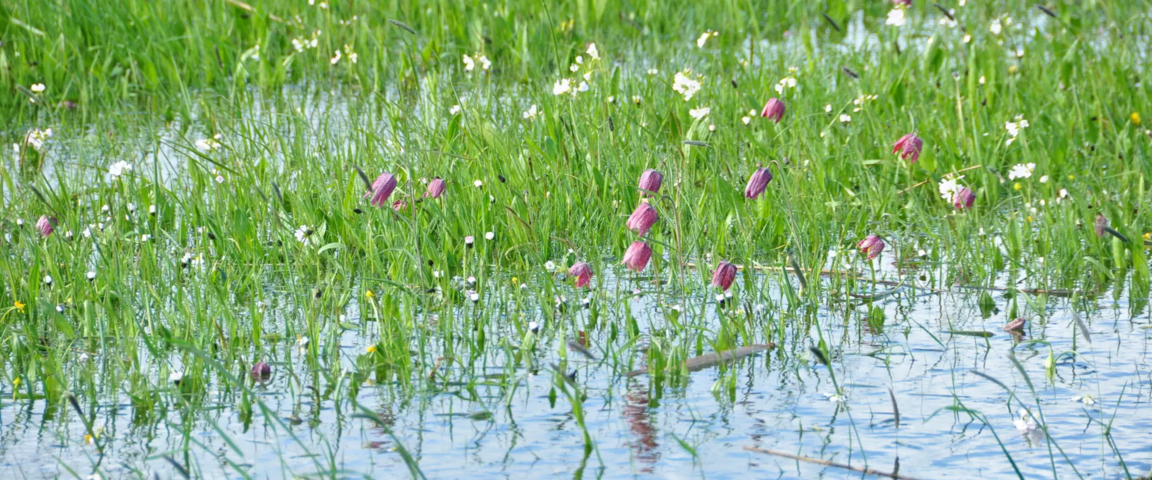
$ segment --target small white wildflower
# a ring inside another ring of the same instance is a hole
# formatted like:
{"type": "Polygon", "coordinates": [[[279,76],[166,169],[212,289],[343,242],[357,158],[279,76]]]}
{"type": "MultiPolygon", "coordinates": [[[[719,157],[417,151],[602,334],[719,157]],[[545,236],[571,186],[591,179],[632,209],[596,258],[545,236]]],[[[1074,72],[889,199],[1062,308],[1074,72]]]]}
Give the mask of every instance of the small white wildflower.
{"type": "Polygon", "coordinates": [[[532,104],[527,111],[523,112],[523,118],[528,120],[535,119],[538,115],[542,113],[542,111],[539,111],[536,104],[532,104]]]}
{"type": "Polygon", "coordinates": [[[551,272],[555,270],[556,269],[556,265],[553,261],[549,260],[544,265],[544,269],[549,272],[551,272]]]}
{"type": "Polygon", "coordinates": [[[49,275],[45,275],[43,278],[43,282],[47,285],[51,285],[53,282],[53,278],[49,275]]]}
{"type": "Polygon", "coordinates": [[[96,277],[96,272],[91,270],[86,272],[86,278],[90,281],[94,280],[96,277]]]}
{"type": "Polygon", "coordinates": [[[475,66],[475,62],[471,56],[464,54],[463,57],[464,70],[469,72],[474,70],[475,66]]]}
{"type": "Polygon", "coordinates": [[[1029,163],[1027,164],[1017,164],[1010,171],[1008,176],[1009,180],[1014,180],[1019,178],[1024,179],[1031,177],[1035,168],[1035,163],[1029,163]]]}
{"type": "Polygon", "coordinates": [[[592,60],[599,60],[599,53],[597,47],[595,43],[590,43],[586,51],[586,52],[592,60]]]}
{"type": "Polygon", "coordinates": [[[846,114],[841,114],[839,117],[839,121],[842,123],[847,124],[851,122],[851,116],[850,116],[846,114]]]}
{"type": "Polygon", "coordinates": [[[470,247],[474,244],[474,240],[475,241],[473,236],[466,236],[464,239],[466,246],[470,247]]]}
{"type": "Polygon", "coordinates": [[[701,107],[699,108],[690,110],[690,116],[695,119],[700,119],[708,115],[711,109],[707,107],[701,107]]]}
{"type": "Polygon", "coordinates": [[[118,178],[127,172],[132,170],[132,165],[124,161],[119,161],[112,164],[109,168],[109,172],[110,176],[114,179],[118,178]]]}
{"type": "Polygon", "coordinates": [[[741,120],[745,125],[749,125],[752,119],[750,116],[743,116],[741,119],[741,120]]]}
{"type": "Polygon", "coordinates": [[[707,30],[696,40],[696,44],[698,48],[703,48],[708,39],[712,37],[718,36],[718,33],[711,30],[707,30]]]}
{"type": "Polygon", "coordinates": [[[485,233],[485,239],[490,241],[494,239],[496,237],[495,236],[494,232],[490,231],[485,233]]]}
{"type": "Polygon", "coordinates": [[[310,245],[310,237],[313,232],[311,226],[302,225],[294,233],[295,237],[302,245],[306,246],[310,245]]]}
{"type": "Polygon", "coordinates": [[[342,53],[340,50],[336,50],[333,57],[330,60],[330,65],[335,65],[340,61],[342,57],[342,53]]]}
{"type": "Polygon", "coordinates": [[[474,187],[479,188],[480,188],[483,186],[483,182],[480,180],[475,180],[473,183],[474,187]]]}
{"type": "Polygon", "coordinates": [[[824,111],[827,113],[831,113],[833,108],[831,104],[827,104],[824,108],[824,111]]]}
{"type": "Polygon", "coordinates": [[[906,21],[905,14],[904,10],[899,8],[894,8],[888,12],[886,23],[886,25],[896,26],[898,27],[904,25],[906,21]]]}
{"type": "Polygon", "coordinates": [[[168,381],[175,384],[179,384],[182,380],[185,374],[181,371],[174,371],[169,374],[168,381]]]}
{"type": "Polygon", "coordinates": [[[42,93],[46,90],[46,86],[42,83],[38,83],[30,86],[30,90],[35,93],[42,93]]]}
{"type": "Polygon", "coordinates": [[[450,114],[454,116],[460,113],[462,109],[459,104],[457,104],[450,107],[449,112],[450,114]]]}
{"type": "Polygon", "coordinates": [[[577,89],[578,92],[585,92],[589,90],[590,88],[589,84],[585,81],[581,81],[577,89]]]}
{"type": "Polygon", "coordinates": [[[990,31],[995,35],[999,35],[1002,30],[1002,25],[1000,19],[994,19],[990,26],[990,31]]]}
{"type": "Polygon", "coordinates": [[[969,34],[965,34],[962,38],[963,43],[968,44],[966,43],[970,43],[972,39],[972,36],[969,34]]]}
{"type": "Polygon", "coordinates": [[[1046,175],[1044,175],[1040,177],[1039,182],[1042,183],[1046,183],[1049,181],[1049,177],[1046,175]]]}
{"type": "Polygon", "coordinates": [[[539,328],[539,324],[538,323],[534,321],[530,321],[529,323],[528,321],[528,328],[531,332],[535,333],[538,332],[539,328]]]}
{"type": "Polygon", "coordinates": [[[676,73],[674,77],[673,90],[682,95],[685,101],[689,100],[700,90],[701,86],[700,82],[691,78],[683,71],[676,73]]]}
{"type": "Polygon", "coordinates": [[[572,88],[570,80],[565,78],[558,81],[554,83],[552,93],[558,96],[572,93],[572,88]]]}

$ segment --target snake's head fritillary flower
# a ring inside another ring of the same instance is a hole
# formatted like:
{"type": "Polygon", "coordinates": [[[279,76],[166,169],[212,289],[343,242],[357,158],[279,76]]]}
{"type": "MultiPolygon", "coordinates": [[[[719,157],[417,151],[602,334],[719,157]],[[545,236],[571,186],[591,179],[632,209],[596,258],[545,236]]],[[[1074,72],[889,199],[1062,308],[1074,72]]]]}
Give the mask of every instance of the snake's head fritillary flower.
{"type": "Polygon", "coordinates": [[[784,103],[777,98],[770,98],[767,102],[762,110],[761,115],[762,118],[768,118],[778,124],[783,118],[786,108],[784,103]]]}
{"type": "Polygon", "coordinates": [[[271,367],[267,363],[263,362],[258,362],[253,366],[251,371],[251,375],[254,380],[260,381],[264,381],[268,380],[271,376],[271,367]]]}
{"type": "Polygon", "coordinates": [[[959,210],[963,210],[971,208],[973,206],[975,199],[974,193],[968,187],[960,187],[955,193],[952,200],[955,208],[959,210]]]}
{"type": "Polygon", "coordinates": [[[863,253],[867,253],[867,259],[870,261],[879,256],[885,247],[885,243],[879,236],[873,235],[869,235],[865,239],[858,243],[857,248],[863,253]]]}
{"type": "Polygon", "coordinates": [[[436,177],[430,182],[424,195],[427,198],[435,199],[440,197],[444,192],[446,188],[446,183],[441,177],[436,177]]]}
{"type": "Polygon", "coordinates": [[[1095,232],[1098,237],[1102,237],[1106,234],[1106,230],[1109,226],[1109,222],[1107,218],[1102,214],[1097,214],[1095,218],[1094,225],[1095,232]]]}
{"type": "Polygon", "coordinates": [[[371,205],[378,207],[384,206],[387,202],[388,198],[396,187],[397,182],[394,176],[390,173],[384,172],[373,182],[371,190],[364,195],[364,198],[371,198],[371,205]]]}
{"type": "Polygon", "coordinates": [[[918,159],[922,150],[923,142],[920,138],[913,133],[908,133],[898,139],[893,145],[893,153],[898,153],[901,158],[909,161],[914,164],[918,159]]]}
{"type": "Polygon", "coordinates": [[[1009,332],[1013,332],[1022,330],[1026,324],[1026,320],[1023,318],[1015,318],[1015,319],[1006,324],[1003,328],[1004,331],[1009,332]]]}
{"type": "Polygon", "coordinates": [[[722,291],[727,291],[731,286],[735,278],[737,271],[737,266],[726,261],[721,261],[717,266],[713,273],[711,285],[717,287],[721,288],[722,291]]]}
{"type": "Polygon", "coordinates": [[[758,168],[752,175],[749,180],[745,190],[745,197],[749,199],[755,199],[765,190],[767,185],[773,178],[769,168],[758,168]]]}
{"type": "Polygon", "coordinates": [[[394,202],[392,206],[393,210],[397,212],[401,212],[405,211],[408,205],[404,200],[399,199],[394,202]]]}
{"type": "Polygon", "coordinates": [[[658,192],[662,184],[663,176],[659,171],[649,169],[644,171],[640,177],[639,185],[639,189],[645,192],[654,194],[658,192]]]}
{"type": "Polygon", "coordinates": [[[621,263],[625,265],[629,269],[641,273],[646,266],[652,254],[652,248],[642,241],[634,241],[626,251],[624,255],[621,263]]]}
{"type": "Polygon", "coordinates": [[[579,262],[570,267],[568,272],[569,276],[575,278],[575,286],[578,288],[582,288],[589,285],[592,274],[592,269],[586,262],[579,262]]]}
{"type": "Polygon", "coordinates": [[[649,231],[651,227],[658,219],[658,214],[655,208],[647,202],[641,202],[633,213],[631,214],[626,223],[627,228],[636,231],[641,237],[649,231]]]}
{"type": "Polygon", "coordinates": [[[56,218],[45,216],[40,217],[36,223],[36,227],[42,237],[47,238],[54,232],[54,228],[57,222],[56,218]]]}

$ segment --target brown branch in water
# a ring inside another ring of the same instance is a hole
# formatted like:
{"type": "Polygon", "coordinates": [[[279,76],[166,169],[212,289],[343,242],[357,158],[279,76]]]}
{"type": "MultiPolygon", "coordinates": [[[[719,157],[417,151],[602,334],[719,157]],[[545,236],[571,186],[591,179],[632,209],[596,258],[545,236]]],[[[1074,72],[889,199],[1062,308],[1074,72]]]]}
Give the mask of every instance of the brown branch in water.
{"type": "Polygon", "coordinates": [[[787,458],[799,461],[815,464],[840,468],[877,476],[885,477],[900,480],[917,480],[915,478],[887,472],[880,471],[865,467],[859,467],[825,460],[806,457],[778,451],[745,446],[744,450],[787,458]]]}

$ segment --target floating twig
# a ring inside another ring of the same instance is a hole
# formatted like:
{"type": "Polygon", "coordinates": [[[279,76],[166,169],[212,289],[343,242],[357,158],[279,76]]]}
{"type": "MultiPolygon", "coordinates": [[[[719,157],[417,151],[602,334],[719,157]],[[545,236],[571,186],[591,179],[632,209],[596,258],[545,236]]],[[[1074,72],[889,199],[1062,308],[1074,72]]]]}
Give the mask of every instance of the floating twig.
{"type": "Polygon", "coordinates": [[[787,458],[799,461],[815,464],[840,468],[877,476],[885,477],[900,480],[918,480],[912,477],[904,476],[895,473],[885,472],[876,470],[866,467],[860,467],[819,459],[801,456],[783,452],[746,446],[744,450],[787,458]]]}

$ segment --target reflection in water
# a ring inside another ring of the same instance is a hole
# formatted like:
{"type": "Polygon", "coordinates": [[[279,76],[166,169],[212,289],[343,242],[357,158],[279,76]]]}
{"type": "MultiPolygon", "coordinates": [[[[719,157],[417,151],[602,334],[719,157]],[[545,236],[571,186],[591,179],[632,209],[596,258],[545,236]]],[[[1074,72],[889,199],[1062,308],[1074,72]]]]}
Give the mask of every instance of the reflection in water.
{"type": "Polygon", "coordinates": [[[641,473],[653,473],[652,467],[660,457],[660,453],[656,449],[659,445],[656,440],[657,431],[653,426],[648,411],[649,402],[646,387],[634,381],[629,387],[629,391],[625,396],[626,404],[623,409],[623,417],[629,425],[631,431],[636,438],[631,444],[634,456],[647,466],[641,469],[641,473]]]}

